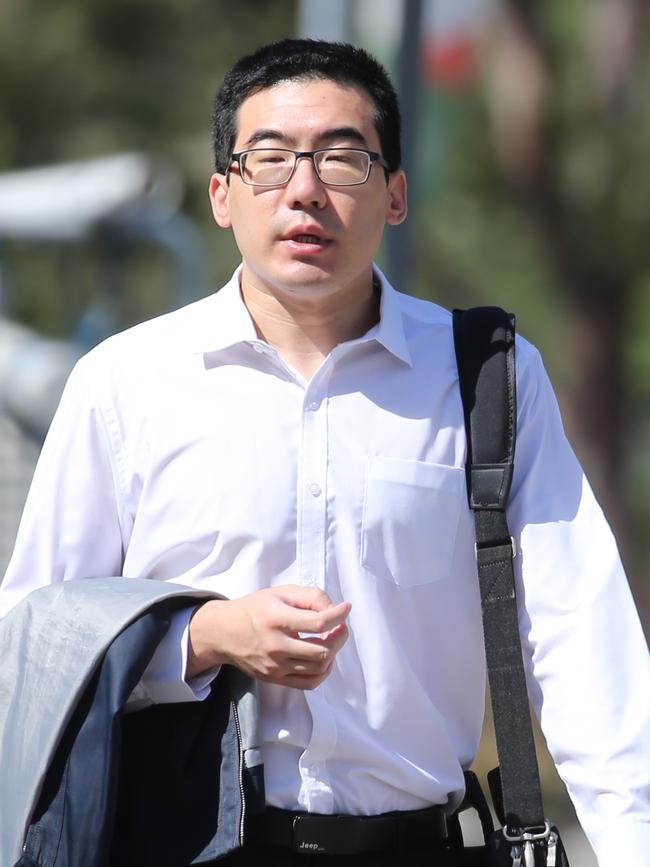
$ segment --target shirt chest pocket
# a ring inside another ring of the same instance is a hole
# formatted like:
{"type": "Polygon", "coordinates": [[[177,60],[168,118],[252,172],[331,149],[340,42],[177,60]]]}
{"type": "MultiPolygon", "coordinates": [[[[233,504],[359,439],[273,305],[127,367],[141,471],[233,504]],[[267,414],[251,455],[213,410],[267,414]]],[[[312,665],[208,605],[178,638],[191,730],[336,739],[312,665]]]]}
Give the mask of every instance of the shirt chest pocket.
{"type": "Polygon", "coordinates": [[[464,469],[429,463],[376,456],[369,461],[362,522],[361,565],[371,573],[404,588],[430,583],[448,577],[453,564],[461,510],[467,505],[464,469]]]}

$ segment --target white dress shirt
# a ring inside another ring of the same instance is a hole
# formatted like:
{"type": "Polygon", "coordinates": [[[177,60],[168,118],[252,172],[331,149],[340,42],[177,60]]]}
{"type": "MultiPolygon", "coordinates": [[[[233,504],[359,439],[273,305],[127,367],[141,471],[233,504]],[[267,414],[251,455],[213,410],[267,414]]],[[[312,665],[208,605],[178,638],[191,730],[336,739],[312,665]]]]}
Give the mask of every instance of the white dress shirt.
{"type": "MultiPolygon", "coordinates": [[[[214,589],[231,598],[285,583],[320,587],[335,601],[351,601],[350,636],[326,681],[310,693],[261,683],[261,703],[267,795],[271,805],[315,811],[372,814],[457,800],[480,737],[483,713],[485,670],[472,518],[466,499],[464,466],[466,448],[449,313],[436,305],[397,293],[378,272],[381,283],[381,321],[362,337],[337,346],[308,382],[258,336],[240,296],[238,272],[219,293],[109,339],[81,360],[71,376],[34,477],[11,564],[0,591],[0,614],[33,589],[48,582],[105,575],[149,577],[214,589]]],[[[521,631],[530,691],[551,751],[602,867],[650,863],[650,661],[612,535],[565,437],[554,396],[536,350],[522,338],[517,339],[518,434],[509,523],[517,544],[516,571],[521,631]]],[[[184,615],[142,684],[154,701],[184,700],[195,695],[183,681],[184,662],[178,651],[175,673],[169,675],[169,647],[180,648],[184,615]]]]}

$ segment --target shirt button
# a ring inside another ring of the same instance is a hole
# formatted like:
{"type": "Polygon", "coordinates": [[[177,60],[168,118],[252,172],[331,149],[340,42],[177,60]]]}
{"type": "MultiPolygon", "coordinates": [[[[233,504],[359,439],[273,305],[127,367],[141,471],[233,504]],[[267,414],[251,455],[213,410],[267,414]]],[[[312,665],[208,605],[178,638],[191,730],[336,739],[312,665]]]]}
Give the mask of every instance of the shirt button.
{"type": "Polygon", "coordinates": [[[308,405],[308,410],[314,412],[318,410],[320,405],[321,404],[317,401],[311,401],[308,405]]]}
{"type": "Polygon", "coordinates": [[[319,497],[321,493],[321,488],[318,484],[314,483],[312,483],[309,488],[311,494],[315,497],[319,497]]]}
{"type": "Polygon", "coordinates": [[[253,347],[256,352],[261,354],[265,351],[263,346],[257,343],[253,343],[253,347]]]}

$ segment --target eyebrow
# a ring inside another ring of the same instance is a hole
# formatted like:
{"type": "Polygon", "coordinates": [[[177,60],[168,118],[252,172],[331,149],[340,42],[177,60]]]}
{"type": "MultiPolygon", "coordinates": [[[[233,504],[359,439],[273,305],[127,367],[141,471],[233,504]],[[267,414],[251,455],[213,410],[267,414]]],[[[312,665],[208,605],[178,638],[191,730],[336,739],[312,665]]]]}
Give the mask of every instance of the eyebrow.
{"type": "MultiPolygon", "coordinates": [[[[326,130],[317,136],[317,141],[324,144],[341,139],[345,139],[365,145],[367,144],[365,137],[357,127],[345,126],[326,130]]],[[[276,129],[268,128],[261,128],[253,132],[246,141],[244,146],[249,147],[264,141],[273,141],[291,145],[296,143],[295,137],[276,129]]]]}

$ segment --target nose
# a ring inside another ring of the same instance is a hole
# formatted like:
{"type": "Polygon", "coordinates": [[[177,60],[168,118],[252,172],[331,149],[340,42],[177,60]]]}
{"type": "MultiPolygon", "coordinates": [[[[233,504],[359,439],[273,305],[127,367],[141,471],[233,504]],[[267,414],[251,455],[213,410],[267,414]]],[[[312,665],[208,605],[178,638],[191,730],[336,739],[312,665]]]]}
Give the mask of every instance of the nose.
{"type": "Polygon", "coordinates": [[[327,190],[317,174],[313,158],[304,156],[298,158],[294,172],[286,188],[293,207],[304,207],[305,205],[319,208],[324,207],[327,201],[327,190]]]}

